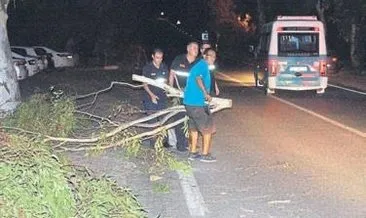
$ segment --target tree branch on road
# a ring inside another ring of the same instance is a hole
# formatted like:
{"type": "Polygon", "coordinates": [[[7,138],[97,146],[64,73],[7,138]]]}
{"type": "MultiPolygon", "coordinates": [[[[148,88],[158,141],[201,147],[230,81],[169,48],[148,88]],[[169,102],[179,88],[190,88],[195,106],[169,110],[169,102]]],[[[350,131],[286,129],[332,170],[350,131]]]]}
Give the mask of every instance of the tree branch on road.
{"type": "MultiPolygon", "coordinates": [[[[97,137],[82,138],[78,138],[56,137],[48,135],[42,135],[45,142],[53,142],[58,144],[53,147],[56,148],[69,151],[91,150],[100,149],[106,149],[126,144],[128,142],[139,139],[145,139],[165,130],[172,128],[188,119],[189,118],[185,117],[170,123],[167,122],[178,113],[185,111],[183,104],[178,106],[173,106],[144,117],[138,118],[138,119],[123,123],[119,123],[103,117],[86,112],[77,110],[76,113],[79,113],[101,121],[106,121],[114,127],[107,132],[101,133],[97,137]],[[152,130],[139,133],[122,138],[112,138],[131,127],[150,128],[152,130]],[[105,145],[99,146],[93,146],[93,144],[111,138],[113,139],[105,145]],[[67,147],[67,143],[72,144],[76,143],[83,146],[77,148],[73,148],[67,147]],[[152,120],[159,120],[153,123],[146,123],[152,120]]],[[[183,92],[168,85],[139,75],[132,75],[133,80],[144,83],[164,89],[169,96],[176,96],[183,97],[183,92]]],[[[143,85],[134,85],[124,82],[117,82],[113,81],[109,87],[92,93],[80,96],[76,96],[74,100],[91,97],[94,96],[93,101],[84,105],[91,105],[95,103],[99,94],[111,90],[114,85],[126,85],[135,88],[139,88],[143,85]]],[[[231,108],[232,104],[231,99],[213,98],[211,102],[209,102],[212,113],[228,108],[231,108]]],[[[17,128],[3,126],[1,128],[14,130],[30,134],[41,135],[40,133],[32,132],[17,128]]]]}

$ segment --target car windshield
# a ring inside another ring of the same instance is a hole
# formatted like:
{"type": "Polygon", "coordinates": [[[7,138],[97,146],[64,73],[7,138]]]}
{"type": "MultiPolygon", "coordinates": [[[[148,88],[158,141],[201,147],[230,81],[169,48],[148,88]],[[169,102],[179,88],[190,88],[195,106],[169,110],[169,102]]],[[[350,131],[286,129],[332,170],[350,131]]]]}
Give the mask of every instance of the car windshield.
{"type": "Polygon", "coordinates": [[[42,48],[35,48],[34,50],[37,55],[46,55],[47,54],[46,50],[45,50],[42,48]]]}
{"type": "Polygon", "coordinates": [[[11,48],[11,52],[12,51],[18,54],[23,56],[27,56],[27,53],[25,49],[17,48],[11,48]]]}
{"type": "Polygon", "coordinates": [[[318,56],[319,54],[319,34],[317,33],[279,33],[278,36],[278,50],[279,56],[318,56]]]}

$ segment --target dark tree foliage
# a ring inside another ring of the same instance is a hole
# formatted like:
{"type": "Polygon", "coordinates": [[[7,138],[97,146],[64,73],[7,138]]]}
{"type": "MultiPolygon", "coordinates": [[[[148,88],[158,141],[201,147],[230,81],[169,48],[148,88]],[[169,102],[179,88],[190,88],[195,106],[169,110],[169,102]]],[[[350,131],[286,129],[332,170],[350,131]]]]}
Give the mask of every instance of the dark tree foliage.
{"type": "Polygon", "coordinates": [[[116,51],[125,49],[126,44],[130,45],[137,43],[140,39],[136,33],[144,20],[143,12],[144,6],[144,2],[138,1],[104,0],[106,1],[94,0],[64,1],[45,0],[43,1],[28,0],[26,1],[18,1],[9,8],[9,23],[8,28],[11,44],[24,45],[34,45],[39,44],[48,46],[55,49],[65,49],[66,44],[72,40],[74,45],[74,50],[82,53],[82,55],[98,57],[107,53],[114,53],[115,56],[116,51]]]}
{"type": "Polygon", "coordinates": [[[192,40],[200,41],[200,35],[204,30],[209,30],[211,43],[218,44],[219,52],[221,58],[225,56],[231,59],[243,59],[248,51],[247,46],[251,44],[256,44],[258,29],[265,22],[269,22],[279,15],[317,15],[327,23],[328,41],[329,47],[333,50],[339,50],[361,60],[364,55],[365,45],[364,39],[365,27],[366,2],[362,0],[306,0],[302,1],[286,0],[183,0],[176,1],[166,0],[85,0],[28,0],[16,1],[12,0],[8,10],[9,16],[8,27],[9,37],[11,44],[24,45],[42,44],[57,49],[67,49],[81,53],[81,57],[88,56],[96,56],[96,62],[106,62],[117,61],[132,53],[137,53],[141,50],[150,50],[154,47],[162,47],[166,52],[166,57],[171,60],[175,54],[184,52],[186,43],[192,40]],[[176,20],[180,20],[181,24],[176,26],[176,20]],[[162,18],[160,14],[162,10],[165,14],[162,18]],[[353,24],[353,36],[350,24],[353,24]],[[338,45],[344,45],[340,49],[338,45]]]}

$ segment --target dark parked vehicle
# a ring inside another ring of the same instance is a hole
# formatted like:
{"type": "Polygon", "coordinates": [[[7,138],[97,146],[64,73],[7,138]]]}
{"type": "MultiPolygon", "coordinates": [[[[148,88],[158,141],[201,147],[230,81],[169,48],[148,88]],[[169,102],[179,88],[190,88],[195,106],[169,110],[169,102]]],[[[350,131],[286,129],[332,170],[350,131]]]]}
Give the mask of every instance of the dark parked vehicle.
{"type": "Polygon", "coordinates": [[[339,71],[343,66],[342,61],[341,63],[340,57],[335,53],[337,52],[332,51],[328,51],[327,66],[327,70],[329,74],[335,74],[339,72],[339,71]]]}

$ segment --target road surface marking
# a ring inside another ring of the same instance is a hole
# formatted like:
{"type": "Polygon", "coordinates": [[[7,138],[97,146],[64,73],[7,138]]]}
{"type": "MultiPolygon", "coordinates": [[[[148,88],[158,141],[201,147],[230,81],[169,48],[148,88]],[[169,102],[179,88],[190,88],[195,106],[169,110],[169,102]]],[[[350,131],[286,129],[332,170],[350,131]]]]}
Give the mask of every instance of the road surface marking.
{"type": "Polygon", "coordinates": [[[330,84],[327,85],[333,87],[340,89],[341,89],[352,92],[363,95],[366,95],[366,93],[364,92],[358,91],[351,89],[336,85],[330,84]]]}
{"type": "Polygon", "coordinates": [[[339,127],[351,132],[365,138],[366,137],[366,133],[360,131],[356,129],[343,124],[331,119],[316,113],[310,110],[306,109],[288,101],[282,99],[278,97],[272,95],[268,97],[270,97],[275,99],[283,103],[284,103],[309,114],[321,119],[327,122],[339,127]]]}
{"type": "Polygon", "coordinates": [[[217,72],[219,73],[216,74],[220,74],[218,75],[222,76],[226,78],[230,80],[229,81],[240,83],[240,84],[243,83],[242,81],[234,78],[225,74],[217,72]]]}
{"type": "MultiPolygon", "coordinates": [[[[229,80],[228,81],[226,80],[222,80],[225,82],[233,82],[243,85],[249,86],[253,86],[254,83],[247,83],[240,80],[227,75],[223,73],[217,72],[217,75],[221,75],[220,76],[225,78],[229,80]]],[[[217,79],[219,79],[218,77],[217,79]]]]}
{"type": "MultiPolygon", "coordinates": [[[[282,99],[278,97],[271,95],[269,97],[273,98],[279,101],[288,105],[296,108],[302,111],[321,119],[327,122],[346,130],[351,132],[362,137],[366,138],[366,133],[360,131],[356,129],[343,124],[331,119],[316,113],[310,110],[306,109],[288,101],[282,99]]],[[[360,94],[366,94],[366,93],[365,93],[350,89],[334,85],[328,84],[329,86],[333,86],[333,87],[342,89],[360,94]]],[[[222,75],[227,78],[228,78],[232,81],[238,81],[238,80],[222,73],[219,74],[222,75]]]]}
{"type": "Polygon", "coordinates": [[[202,195],[200,191],[196,180],[192,171],[192,174],[185,174],[181,172],[177,171],[179,178],[181,187],[185,196],[186,203],[191,216],[194,217],[204,217],[208,210],[206,206],[202,195]]]}

